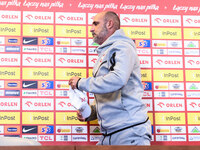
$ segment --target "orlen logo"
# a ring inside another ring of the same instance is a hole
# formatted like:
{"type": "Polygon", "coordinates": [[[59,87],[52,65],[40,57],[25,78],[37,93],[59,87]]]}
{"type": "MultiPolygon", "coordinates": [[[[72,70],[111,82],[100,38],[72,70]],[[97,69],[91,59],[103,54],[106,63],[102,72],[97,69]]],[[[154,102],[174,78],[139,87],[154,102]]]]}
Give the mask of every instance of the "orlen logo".
{"type": "Polygon", "coordinates": [[[65,17],[66,16],[60,15],[58,18],[63,21],[64,21],[65,17]]]}
{"type": "Polygon", "coordinates": [[[194,109],[196,106],[200,107],[200,104],[196,105],[198,104],[194,102],[192,102],[188,105],[191,105],[194,109]]]}
{"type": "Polygon", "coordinates": [[[160,65],[164,62],[160,59],[159,58],[156,62],[160,65]]]}
{"type": "Polygon", "coordinates": [[[30,57],[27,57],[25,60],[30,63],[32,62],[30,61],[34,60],[30,57]]]}
{"type": "Polygon", "coordinates": [[[30,14],[25,17],[28,18],[30,20],[34,17],[30,14]]]}
{"type": "Polygon", "coordinates": [[[62,58],[57,59],[62,63],[63,63],[67,60],[66,59],[61,57],[62,58]]]}
{"type": "Polygon", "coordinates": [[[165,104],[161,102],[160,101],[157,105],[161,107],[162,109],[165,104]]]}
{"type": "Polygon", "coordinates": [[[200,61],[196,61],[196,62],[193,60],[188,60],[188,63],[191,65],[195,64],[199,65],[200,63],[200,61]]]}
{"type": "Polygon", "coordinates": [[[157,18],[154,20],[158,23],[160,23],[162,20],[163,19],[157,18]]]}
{"type": "Polygon", "coordinates": [[[30,106],[34,104],[30,101],[27,101],[25,104],[29,107],[32,107],[30,106]]]}
{"type": "Polygon", "coordinates": [[[189,18],[186,20],[189,24],[193,22],[193,20],[189,18]]]}
{"type": "Polygon", "coordinates": [[[91,62],[96,63],[97,59],[98,58],[93,58],[91,61],[91,62]]]}
{"type": "Polygon", "coordinates": [[[130,21],[131,20],[127,17],[125,17],[122,19],[126,22],[130,21]]]}
{"type": "Polygon", "coordinates": [[[61,101],[57,104],[61,106],[61,107],[65,107],[67,105],[69,107],[73,106],[72,105],[70,102],[68,103],[63,102],[65,101],[61,101]]]}

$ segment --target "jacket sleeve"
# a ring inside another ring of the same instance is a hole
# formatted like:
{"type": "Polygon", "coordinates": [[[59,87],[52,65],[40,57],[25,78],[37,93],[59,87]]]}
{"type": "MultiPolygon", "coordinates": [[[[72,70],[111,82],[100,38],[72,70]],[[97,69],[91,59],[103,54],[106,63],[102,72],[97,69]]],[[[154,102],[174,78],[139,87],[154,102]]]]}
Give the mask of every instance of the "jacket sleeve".
{"type": "Polygon", "coordinates": [[[91,77],[87,78],[83,78],[79,81],[78,86],[79,89],[88,92],[97,94],[101,94],[113,92],[118,90],[124,86],[127,82],[130,76],[133,71],[134,66],[136,61],[139,61],[136,54],[136,51],[133,46],[124,42],[123,44],[121,41],[121,44],[115,44],[115,45],[111,51],[116,53],[115,58],[115,63],[114,70],[110,71],[105,75],[103,76],[91,77]]]}

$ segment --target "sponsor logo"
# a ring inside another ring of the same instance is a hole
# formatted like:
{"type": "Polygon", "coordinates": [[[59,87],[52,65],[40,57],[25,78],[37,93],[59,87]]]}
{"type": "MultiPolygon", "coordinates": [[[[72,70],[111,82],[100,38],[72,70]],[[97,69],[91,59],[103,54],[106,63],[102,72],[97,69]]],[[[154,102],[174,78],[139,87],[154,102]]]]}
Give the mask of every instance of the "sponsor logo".
{"type": "Polygon", "coordinates": [[[151,57],[145,56],[141,56],[139,57],[140,61],[140,64],[141,68],[151,68],[151,57]]]}
{"type": "Polygon", "coordinates": [[[54,39],[52,38],[39,38],[38,44],[41,45],[54,45],[54,39]]]}
{"type": "Polygon", "coordinates": [[[5,52],[20,52],[20,46],[5,46],[5,52]]]}
{"type": "Polygon", "coordinates": [[[200,141],[200,135],[189,135],[189,141],[200,141]]]}
{"type": "Polygon", "coordinates": [[[72,141],[87,141],[87,135],[72,135],[72,141]]]}
{"type": "Polygon", "coordinates": [[[86,78],[86,69],[81,69],[67,68],[56,68],[56,79],[59,80],[69,80],[72,76],[76,76],[84,78],[85,76],[86,78]]]}
{"type": "Polygon", "coordinates": [[[38,138],[39,140],[37,141],[54,141],[54,135],[39,135],[38,138]]]}
{"type": "Polygon", "coordinates": [[[92,142],[96,142],[100,140],[101,136],[102,135],[90,135],[90,141],[92,142]]]}
{"type": "Polygon", "coordinates": [[[184,48],[199,48],[199,46],[197,45],[199,45],[198,41],[184,41],[184,48]]]}
{"type": "Polygon", "coordinates": [[[189,129],[189,133],[194,133],[195,134],[200,133],[200,131],[199,127],[193,126],[189,126],[188,129],[189,127],[188,131],[189,129]]]}
{"type": "Polygon", "coordinates": [[[5,87],[6,89],[11,88],[20,88],[20,81],[5,81],[5,87]]]}
{"type": "Polygon", "coordinates": [[[87,127],[83,126],[72,126],[72,133],[77,133],[82,134],[83,133],[87,133],[87,127]]]}
{"type": "Polygon", "coordinates": [[[56,99],[56,110],[76,110],[72,105],[69,99],[56,99]]]}
{"type": "Polygon", "coordinates": [[[181,17],[176,15],[152,15],[152,26],[181,26],[181,17]]]}
{"type": "Polygon", "coordinates": [[[56,60],[57,60],[56,62],[56,66],[68,66],[73,67],[71,66],[80,67],[86,67],[86,56],[80,55],[82,56],[67,55],[62,56],[64,55],[56,55],[56,60]]]}
{"type": "Polygon", "coordinates": [[[22,81],[22,88],[36,89],[38,88],[38,82],[36,81],[22,81]]]}
{"type": "Polygon", "coordinates": [[[156,132],[157,134],[170,133],[170,126],[156,126],[156,132]]]}
{"type": "Polygon", "coordinates": [[[168,83],[155,82],[154,85],[154,90],[168,90],[169,88],[169,87],[168,83]]]}
{"type": "Polygon", "coordinates": [[[6,37],[6,40],[5,38],[6,45],[20,45],[20,37],[6,37]]]}
{"type": "Polygon", "coordinates": [[[93,133],[98,134],[100,133],[100,127],[98,126],[90,126],[90,133],[91,133],[95,134],[93,133]]]}
{"type": "Polygon", "coordinates": [[[172,137],[172,141],[186,141],[186,135],[172,135],[171,139],[172,137]]]}
{"type": "Polygon", "coordinates": [[[22,126],[22,133],[25,134],[29,134],[32,133],[30,134],[34,133],[38,133],[38,127],[36,126],[22,126]]]}
{"type": "Polygon", "coordinates": [[[169,124],[185,124],[185,114],[183,113],[155,113],[155,120],[156,124],[160,125],[164,124],[168,125],[169,124]]]}
{"type": "Polygon", "coordinates": [[[20,110],[20,99],[18,98],[1,98],[0,101],[0,107],[1,105],[0,110],[20,110]]]}
{"type": "Polygon", "coordinates": [[[38,96],[38,94],[37,90],[22,90],[22,96],[38,96]]]}
{"type": "Polygon", "coordinates": [[[151,50],[149,49],[145,49],[137,48],[137,52],[139,56],[140,54],[143,55],[150,55],[151,54],[151,50]]]}
{"type": "Polygon", "coordinates": [[[1,112],[0,117],[0,124],[20,124],[20,112],[1,112]]]}
{"type": "Polygon", "coordinates": [[[178,126],[173,127],[172,125],[172,133],[186,133],[185,128],[186,127],[178,126]]]}
{"type": "Polygon", "coordinates": [[[153,64],[154,68],[183,68],[183,64],[182,57],[153,57],[153,64]]]}
{"type": "Polygon", "coordinates": [[[44,112],[46,113],[40,112],[22,112],[22,123],[25,124],[53,124],[54,120],[54,113],[52,112],[44,112]]]}
{"type": "Polygon", "coordinates": [[[54,76],[53,72],[53,68],[24,68],[23,67],[22,72],[23,79],[33,79],[38,80],[36,79],[41,80],[53,80],[53,76],[54,76]]]}
{"type": "Polygon", "coordinates": [[[7,134],[20,134],[20,126],[5,126],[4,129],[4,133],[7,134]]]}
{"type": "Polygon", "coordinates": [[[57,112],[56,115],[56,123],[59,124],[86,124],[86,122],[80,122],[77,118],[76,112],[68,112],[67,114],[64,112],[57,112]]]}
{"type": "Polygon", "coordinates": [[[22,99],[23,105],[23,110],[45,110],[43,109],[48,110],[53,110],[53,105],[54,107],[53,103],[53,99],[49,98],[50,99],[44,98],[46,99],[42,98],[38,99],[39,98],[30,99],[32,98],[24,98],[22,99]]]}
{"type": "Polygon", "coordinates": [[[22,138],[32,140],[37,141],[37,135],[22,135],[22,138]]]}
{"type": "Polygon", "coordinates": [[[154,70],[154,81],[183,81],[183,71],[181,70],[154,70]]]}
{"type": "MultiPolygon", "coordinates": [[[[7,22],[20,23],[21,19],[21,12],[19,11],[0,11],[0,16],[1,22],[7,22]]],[[[21,3],[16,3],[16,6],[19,6],[20,4],[21,3]]],[[[9,5],[10,4],[6,5],[9,6],[9,5]]]]}
{"type": "Polygon", "coordinates": [[[54,132],[54,126],[50,126],[48,125],[46,126],[38,126],[38,134],[53,134],[54,132]]]}
{"type": "Polygon", "coordinates": [[[23,46],[23,52],[38,52],[38,47],[34,46],[23,46]]]}
{"type": "Polygon", "coordinates": [[[152,83],[150,82],[142,82],[144,90],[152,90],[152,83]]]}
{"type": "Polygon", "coordinates": [[[66,24],[67,21],[67,24],[86,24],[86,14],[84,13],[66,13],[66,12],[64,13],[56,12],[56,23],[65,24],[66,24]]]}
{"type": "Polygon", "coordinates": [[[56,134],[67,134],[71,133],[71,126],[56,126],[56,134]]]}
{"type": "Polygon", "coordinates": [[[185,105],[184,100],[176,100],[178,99],[173,100],[167,99],[169,100],[157,100],[156,98],[155,103],[155,110],[158,111],[184,111],[185,109],[185,105]]]}
{"type": "Polygon", "coordinates": [[[23,41],[22,44],[25,45],[38,45],[38,38],[32,37],[23,37],[23,41]]]}
{"type": "Polygon", "coordinates": [[[71,141],[71,135],[56,135],[56,141],[71,141]]]}
{"type": "Polygon", "coordinates": [[[23,13],[23,22],[30,23],[44,23],[42,22],[49,23],[53,23],[53,13],[51,12],[34,12],[26,11],[24,12],[23,13]]]}
{"type": "Polygon", "coordinates": [[[20,90],[5,90],[5,96],[20,96],[20,90]]]}
{"type": "Polygon", "coordinates": [[[54,81],[38,81],[38,88],[41,89],[53,89],[54,87],[54,81]]]}
{"type": "Polygon", "coordinates": [[[151,46],[150,40],[136,40],[135,45],[136,43],[136,47],[141,48],[146,47],[144,48],[148,47],[152,47],[151,46]]]}
{"type": "Polygon", "coordinates": [[[156,135],[156,141],[171,141],[171,139],[170,135],[156,135]]]}
{"type": "Polygon", "coordinates": [[[143,96],[144,97],[152,97],[152,91],[144,91],[143,96]]]}
{"type": "Polygon", "coordinates": [[[69,89],[69,86],[68,81],[56,81],[56,89],[69,89]]]}

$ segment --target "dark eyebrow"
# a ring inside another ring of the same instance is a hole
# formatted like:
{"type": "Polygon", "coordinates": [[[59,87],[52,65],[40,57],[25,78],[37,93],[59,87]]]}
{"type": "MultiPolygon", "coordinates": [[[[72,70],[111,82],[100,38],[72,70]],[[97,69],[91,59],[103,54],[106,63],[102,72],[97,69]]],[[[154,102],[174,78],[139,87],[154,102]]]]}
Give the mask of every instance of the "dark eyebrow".
{"type": "Polygon", "coordinates": [[[92,21],[94,22],[92,24],[96,26],[97,25],[100,23],[96,21],[92,21]]]}

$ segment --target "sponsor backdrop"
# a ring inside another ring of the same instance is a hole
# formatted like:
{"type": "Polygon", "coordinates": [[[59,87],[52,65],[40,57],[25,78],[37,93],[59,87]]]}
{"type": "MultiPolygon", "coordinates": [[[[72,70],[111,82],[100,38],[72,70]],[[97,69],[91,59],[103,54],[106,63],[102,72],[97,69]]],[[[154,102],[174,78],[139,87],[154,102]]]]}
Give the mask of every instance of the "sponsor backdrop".
{"type": "MultiPolygon", "coordinates": [[[[121,21],[121,26],[127,35],[134,40],[136,44],[141,66],[142,79],[145,91],[143,96],[143,100],[149,111],[149,116],[152,123],[152,133],[153,135],[152,144],[157,145],[170,145],[175,144],[190,145],[199,144],[200,138],[200,56],[200,8],[197,0],[183,2],[178,0],[158,1],[148,1],[138,0],[124,1],[120,0],[114,1],[98,0],[94,1],[88,0],[48,0],[44,1],[34,0],[0,0],[0,65],[0,136],[11,136],[32,139],[40,142],[44,145],[73,145],[71,144],[83,145],[87,144],[94,145],[98,140],[100,136],[100,130],[97,121],[87,123],[78,121],[76,117],[76,111],[71,105],[68,95],[69,88],[68,83],[69,78],[73,76],[88,77],[92,75],[92,69],[97,57],[95,50],[97,44],[92,42],[92,37],[89,31],[91,27],[92,19],[96,13],[106,10],[111,10],[115,11],[119,14],[121,21]]],[[[94,95],[88,92],[89,104],[94,100],[94,95]]]]}

